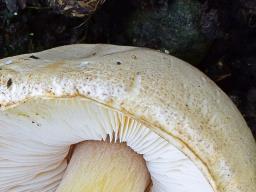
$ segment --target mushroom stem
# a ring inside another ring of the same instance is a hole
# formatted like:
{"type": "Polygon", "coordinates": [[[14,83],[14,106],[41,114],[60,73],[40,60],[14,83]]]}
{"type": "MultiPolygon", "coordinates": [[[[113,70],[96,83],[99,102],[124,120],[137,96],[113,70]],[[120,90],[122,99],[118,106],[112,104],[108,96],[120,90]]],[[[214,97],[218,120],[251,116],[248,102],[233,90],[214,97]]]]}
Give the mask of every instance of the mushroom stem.
{"type": "Polygon", "coordinates": [[[86,141],[76,146],[70,162],[62,180],[56,192],[104,192],[108,191],[115,192],[144,192],[150,183],[150,177],[144,160],[142,156],[137,154],[124,143],[112,143],[101,141],[86,141]]]}

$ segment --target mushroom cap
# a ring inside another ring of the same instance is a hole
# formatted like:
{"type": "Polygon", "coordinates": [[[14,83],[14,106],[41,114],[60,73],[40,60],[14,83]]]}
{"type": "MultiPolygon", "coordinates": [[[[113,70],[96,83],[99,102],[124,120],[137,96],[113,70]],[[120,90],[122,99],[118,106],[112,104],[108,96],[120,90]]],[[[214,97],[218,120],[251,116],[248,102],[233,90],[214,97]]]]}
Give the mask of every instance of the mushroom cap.
{"type": "Polygon", "coordinates": [[[1,110],[6,110],[22,103],[29,99],[38,98],[63,98],[80,96],[87,98],[114,110],[120,111],[144,124],[188,156],[201,170],[208,179],[215,191],[222,192],[249,192],[256,191],[256,145],[253,137],[242,116],[230,99],[208,78],[194,67],[174,57],[155,51],[143,48],[128,47],[109,45],[76,45],[60,47],[37,53],[17,56],[0,60],[1,67],[0,80],[0,98],[1,110]]]}

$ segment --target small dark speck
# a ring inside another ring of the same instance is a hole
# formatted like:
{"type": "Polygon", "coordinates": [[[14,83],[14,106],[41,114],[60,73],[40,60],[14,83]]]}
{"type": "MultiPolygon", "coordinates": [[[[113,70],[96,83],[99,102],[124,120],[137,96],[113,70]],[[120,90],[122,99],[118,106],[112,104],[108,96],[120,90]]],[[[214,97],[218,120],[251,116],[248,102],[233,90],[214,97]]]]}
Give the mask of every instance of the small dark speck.
{"type": "Polygon", "coordinates": [[[97,53],[93,53],[92,56],[95,56],[96,54],[97,53]]]}
{"type": "Polygon", "coordinates": [[[1,70],[2,70],[1,66],[0,69],[1,70]]]}
{"type": "Polygon", "coordinates": [[[36,124],[39,128],[40,124],[39,123],[36,124]]]}
{"type": "Polygon", "coordinates": [[[28,58],[37,59],[39,59],[39,57],[32,55],[28,58]]]}
{"type": "Polygon", "coordinates": [[[116,64],[118,65],[121,65],[121,62],[119,61],[118,60],[116,64]]]}
{"type": "Polygon", "coordinates": [[[35,122],[36,121],[32,121],[33,125],[35,122]]]}
{"type": "Polygon", "coordinates": [[[135,55],[132,56],[133,59],[137,59],[137,56],[135,55]]]}
{"type": "Polygon", "coordinates": [[[10,78],[7,82],[7,88],[9,88],[12,84],[12,79],[10,78]]]}

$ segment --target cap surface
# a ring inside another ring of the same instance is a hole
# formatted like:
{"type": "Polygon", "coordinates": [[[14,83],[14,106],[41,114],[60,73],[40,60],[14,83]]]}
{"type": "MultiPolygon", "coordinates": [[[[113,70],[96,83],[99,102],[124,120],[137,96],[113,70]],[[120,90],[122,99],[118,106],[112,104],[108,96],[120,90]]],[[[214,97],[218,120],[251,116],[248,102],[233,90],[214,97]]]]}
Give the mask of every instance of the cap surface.
{"type": "Polygon", "coordinates": [[[70,97],[80,96],[88,98],[115,110],[121,111],[143,123],[169,142],[177,147],[193,160],[208,178],[215,191],[222,192],[249,192],[256,191],[256,146],[252,135],[243,118],[237,109],[227,96],[210,80],[202,73],[190,65],[174,57],[147,49],[109,45],[70,45],[36,53],[7,58],[0,60],[1,69],[0,74],[0,102],[2,110],[18,105],[29,99],[35,98],[70,97]]]}

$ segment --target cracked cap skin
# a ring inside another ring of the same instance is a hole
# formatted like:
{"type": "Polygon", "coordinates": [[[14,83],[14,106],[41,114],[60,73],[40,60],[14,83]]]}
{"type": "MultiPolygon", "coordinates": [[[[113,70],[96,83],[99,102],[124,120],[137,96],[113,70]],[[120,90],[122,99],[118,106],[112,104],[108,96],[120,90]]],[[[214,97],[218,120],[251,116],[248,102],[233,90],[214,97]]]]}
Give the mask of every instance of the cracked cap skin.
{"type": "Polygon", "coordinates": [[[1,67],[0,76],[0,96],[1,110],[6,110],[34,98],[65,98],[78,96],[87,98],[107,107],[121,112],[141,122],[184,153],[197,165],[207,178],[215,192],[251,192],[256,191],[256,147],[254,139],[242,116],[230,99],[208,78],[202,73],[190,65],[174,57],[148,49],[140,48],[109,45],[82,45],[78,44],[51,49],[46,51],[7,58],[0,60],[1,67]]]}

